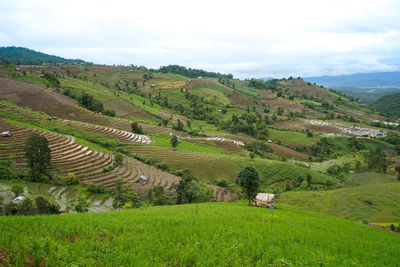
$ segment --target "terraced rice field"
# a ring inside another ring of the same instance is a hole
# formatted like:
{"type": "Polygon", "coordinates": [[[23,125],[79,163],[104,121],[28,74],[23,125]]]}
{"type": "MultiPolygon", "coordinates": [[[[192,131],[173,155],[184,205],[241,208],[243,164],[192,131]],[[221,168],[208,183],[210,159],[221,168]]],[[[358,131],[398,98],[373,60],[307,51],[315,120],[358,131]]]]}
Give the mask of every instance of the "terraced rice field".
{"type": "Polygon", "coordinates": [[[50,132],[13,125],[0,120],[0,131],[10,131],[13,136],[0,139],[0,160],[14,160],[16,169],[25,170],[27,162],[24,153],[24,144],[29,135],[33,133],[39,134],[47,138],[51,152],[51,156],[52,160],[49,169],[58,172],[62,175],[69,173],[73,173],[81,178],[82,184],[102,184],[109,189],[113,188],[116,179],[120,178],[124,180],[127,187],[133,187],[140,193],[144,194],[146,190],[154,186],[160,185],[168,189],[172,184],[177,182],[180,178],[130,158],[125,158],[122,164],[118,166],[112,171],[104,173],[103,169],[109,166],[113,163],[114,159],[113,155],[92,150],[87,147],[77,144],[74,137],[67,135],[62,135],[50,132]],[[147,176],[146,183],[141,184],[137,183],[141,175],[147,176]]]}
{"type": "Polygon", "coordinates": [[[80,122],[76,121],[67,120],[63,120],[63,122],[74,127],[101,134],[108,135],[114,137],[120,141],[125,142],[135,142],[145,144],[149,144],[151,143],[151,139],[145,135],[135,134],[131,132],[120,130],[113,128],[96,125],[93,124],[80,122]]]}

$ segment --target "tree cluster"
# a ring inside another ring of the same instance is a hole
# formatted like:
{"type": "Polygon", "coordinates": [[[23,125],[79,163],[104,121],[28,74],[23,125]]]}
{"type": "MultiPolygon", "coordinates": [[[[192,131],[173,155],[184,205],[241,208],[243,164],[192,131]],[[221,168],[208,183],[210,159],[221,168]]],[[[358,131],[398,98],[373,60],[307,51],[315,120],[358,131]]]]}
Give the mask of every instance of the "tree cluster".
{"type": "Polygon", "coordinates": [[[219,77],[232,79],[234,75],[230,74],[223,74],[212,72],[208,72],[204,70],[198,69],[187,68],[183,66],[175,65],[170,65],[166,66],[163,66],[158,69],[158,72],[165,73],[171,73],[178,74],[191,78],[204,77],[217,78],[219,77]]]}

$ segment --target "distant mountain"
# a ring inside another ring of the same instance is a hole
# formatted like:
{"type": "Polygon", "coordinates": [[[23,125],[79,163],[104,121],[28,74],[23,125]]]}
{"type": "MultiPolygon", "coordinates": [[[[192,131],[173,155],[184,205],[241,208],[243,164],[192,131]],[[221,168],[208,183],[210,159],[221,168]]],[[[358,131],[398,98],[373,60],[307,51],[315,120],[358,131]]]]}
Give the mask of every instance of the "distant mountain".
{"type": "Polygon", "coordinates": [[[400,88],[400,71],[396,72],[389,72],[367,73],[362,73],[346,75],[334,76],[305,77],[304,79],[305,81],[318,84],[328,88],[337,88],[352,87],[352,92],[356,89],[362,89],[356,91],[363,91],[368,88],[372,88],[376,89],[383,88],[387,89],[390,88],[400,88]]]}
{"type": "Polygon", "coordinates": [[[399,118],[400,116],[400,92],[392,94],[386,95],[382,97],[378,100],[372,103],[371,106],[373,107],[382,114],[386,116],[390,116],[399,118]]]}
{"type": "Polygon", "coordinates": [[[80,59],[67,59],[57,56],[47,54],[40,52],[35,51],[27,48],[11,46],[12,47],[0,47],[0,55],[1,63],[8,63],[6,62],[17,64],[32,64],[55,63],[65,63],[69,64],[78,63],[88,63],[80,59]]]}

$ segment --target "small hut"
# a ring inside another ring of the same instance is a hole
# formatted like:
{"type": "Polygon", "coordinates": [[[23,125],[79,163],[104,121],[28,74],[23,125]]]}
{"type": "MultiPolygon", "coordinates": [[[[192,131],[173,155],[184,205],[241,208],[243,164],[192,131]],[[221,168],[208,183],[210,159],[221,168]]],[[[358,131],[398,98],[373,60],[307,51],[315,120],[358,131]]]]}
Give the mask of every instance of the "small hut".
{"type": "Polygon", "coordinates": [[[274,194],[266,193],[258,193],[255,198],[254,200],[255,202],[255,206],[260,207],[264,207],[268,208],[274,205],[274,203],[273,201],[275,196],[274,194]]]}
{"type": "Polygon", "coordinates": [[[142,174],[139,178],[138,183],[143,184],[145,184],[147,181],[147,177],[143,175],[142,174]]]}
{"type": "Polygon", "coordinates": [[[12,203],[17,204],[21,202],[25,199],[23,196],[19,196],[15,197],[12,201],[12,203]]]}

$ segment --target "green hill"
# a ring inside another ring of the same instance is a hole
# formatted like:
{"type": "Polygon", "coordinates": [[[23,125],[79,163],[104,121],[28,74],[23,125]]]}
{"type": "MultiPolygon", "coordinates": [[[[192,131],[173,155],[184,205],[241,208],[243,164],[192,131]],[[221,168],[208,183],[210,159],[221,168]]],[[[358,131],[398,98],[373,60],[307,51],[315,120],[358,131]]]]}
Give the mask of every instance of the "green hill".
{"type": "Polygon", "coordinates": [[[400,93],[395,93],[393,94],[385,95],[370,105],[383,115],[387,116],[396,117],[400,117],[400,93]]]}
{"type": "Polygon", "coordinates": [[[3,63],[7,61],[16,64],[32,64],[55,63],[62,63],[66,64],[77,63],[85,63],[85,61],[78,59],[67,59],[57,56],[47,54],[22,47],[16,47],[12,46],[10,47],[0,47],[0,58],[3,63]]]}
{"type": "Polygon", "coordinates": [[[400,238],[396,235],[353,222],[321,215],[284,208],[272,210],[250,207],[241,202],[229,204],[225,203],[212,203],[196,205],[187,205],[163,207],[151,207],[146,209],[101,213],[57,216],[21,217],[0,217],[2,232],[0,239],[0,256],[4,265],[53,265],[152,266],[292,266],[350,266],[394,266],[398,263],[400,238]]]}
{"type": "Polygon", "coordinates": [[[385,184],[374,184],[362,186],[358,186],[318,192],[307,191],[289,192],[283,193],[278,200],[278,204],[285,204],[302,210],[318,212],[329,215],[336,216],[352,220],[360,221],[364,220],[375,223],[394,223],[399,221],[400,215],[400,183],[387,183],[385,184]]]}

